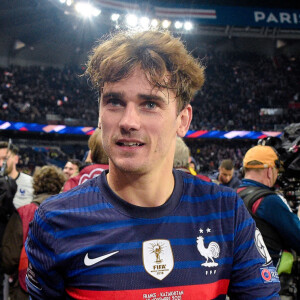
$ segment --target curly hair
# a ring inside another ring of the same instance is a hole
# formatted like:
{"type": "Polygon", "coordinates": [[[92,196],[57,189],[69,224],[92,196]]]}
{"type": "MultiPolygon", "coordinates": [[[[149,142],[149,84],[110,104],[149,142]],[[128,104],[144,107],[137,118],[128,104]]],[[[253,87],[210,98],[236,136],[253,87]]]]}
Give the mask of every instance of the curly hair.
{"type": "Polygon", "coordinates": [[[188,52],[180,39],[172,36],[169,32],[151,31],[146,31],[142,32],[120,32],[114,35],[109,35],[100,40],[98,45],[93,49],[87,64],[87,69],[85,73],[90,78],[93,85],[98,89],[99,94],[105,82],[116,82],[130,76],[136,67],[140,67],[144,70],[148,80],[153,86],[160,88],[166,88],[174,91],[178,100],[177,106],[179,112],[190,102],[195,92],[201,88],[204,83],[205,78],[204,73],[204,67],[188,52]]]}
{"type": "Polygon", "coordinates": [[[33,176],[33,185],[34,193],[36,194],[47,193],[52,195],[57,194],[60,192],[62,187],[66,180],[66,178],[62,170],[52,165],[48,165],[50,166],[44,166],[36,170],[33,176]]]}

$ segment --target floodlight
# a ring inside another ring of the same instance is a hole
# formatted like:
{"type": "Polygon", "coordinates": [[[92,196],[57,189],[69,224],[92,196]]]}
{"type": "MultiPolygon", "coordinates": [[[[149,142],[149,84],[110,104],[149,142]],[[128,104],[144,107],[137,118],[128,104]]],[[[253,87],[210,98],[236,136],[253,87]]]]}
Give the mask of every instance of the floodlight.
{"type": "Polygon", "coordinates": [[[184,25],[184,29],[187,30],[191,30],[193,28],[193,24],[190,22],[185,22],[184,25]]]}
{"type": "Polygon", "coordinates": [[[168,20],[164,20],[162,23],[162,27],[165,29],[167,29],[171,24],[172,23],[168,20]]]}
{"type": "Polygon", "coordinates": [[[97,8],[93,8],[92,13],[93,16],[96,17],[100,15],[101,14],[101,10],[97,8]]]}
{"type": "Polygon", "coordinates": [[[66,0],[66,4],[69,6],[71,6],[73,1],[71,0],[66,0]]]}
{"type": "Polygon", "coordinates": [[[115,13],[111,15],[111,20],[115,22],[119,19],[120,15],[115,13]]]}
{"type": "Polygon", "coordinates": [[[76,11],[83,16],[88,18],[89,17],[94,16],[94,17],[98,16],[101,12],[102,11],[94,7],[88,3],[84,2],[77,2],[75,6],[76,11]]]}
{"type": "Polygon", "coordinates": [[[149,27],[150,21],[148,17],[141,17],[140,20],[140,26],[144,29],[148,29],[149,27]]]}
{"type": "Polygon", "coordinates": [[[151,27],[155,28],[158,27],[159,21],[156,19],[152,19],[151,22],[151,27]]]}
{"type": "Polygon", "coordinates": [[[128,14],[127,16],[126,14],[126,21],[127,25],[131,27],[135,27],[137,25],[138,21],[137,17],[136,16],[132,14],[128,14]]]}
{"type": "Polygon", "coordinates": [[[183,27],[183,23],[179,21],[176,21],[174,25],[176,29],[181,29],[183,27]]]}
{"type": "Polygon", "coordinates": [[[62,4],[66,2],[66,0],[59,0],[62,4]]]}

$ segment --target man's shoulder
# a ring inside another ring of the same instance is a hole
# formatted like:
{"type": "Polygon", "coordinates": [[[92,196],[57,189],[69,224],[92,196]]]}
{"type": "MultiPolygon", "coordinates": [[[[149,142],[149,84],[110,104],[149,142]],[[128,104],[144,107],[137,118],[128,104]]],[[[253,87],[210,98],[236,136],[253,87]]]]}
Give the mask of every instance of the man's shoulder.
{"type": "Polygon", "coordinates": [[[21,172],[20,173],[16,181],[18,182],[19,181],[28,182],[32,182],[33,180],[32,176],[29,175],[25,173],[21,172]]]}
{"type": "Polygon", "coordinates": [[[182,173],[183,181],[187,184],[186,189],[193,189],[195,194],[207,194],[220,195],[218,196],[223,197],[227,195],[231,196],[235,196],[236,192],[231,188],[225,186],[219,185],[213,182],[207,181],[205,181],[199,177],[181,172],[182,173]]]}
{"type": "Polygon", "coordinates": [[[227,186],[228,186],[232,188],[237,188],[241,183],[240,179],[235,175],[234,175],[230,181],[227,186]]]}

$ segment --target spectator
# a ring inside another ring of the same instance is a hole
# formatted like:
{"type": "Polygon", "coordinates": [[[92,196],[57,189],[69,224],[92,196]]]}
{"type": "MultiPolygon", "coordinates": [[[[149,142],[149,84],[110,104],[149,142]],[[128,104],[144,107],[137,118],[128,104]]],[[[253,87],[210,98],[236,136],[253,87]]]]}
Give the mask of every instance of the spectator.
{"type": "Polygon", "coordinates": [[[68,161],[65,166],[64,165],[63,171],[66,176],[67,180],[68,179],[74,176],[78,175],[80,167],[81,167],[81,162],[79,160],[75,159],[70,159],[72,160],[68,160],[68,161]]]}
{"type": "Polygon", "coordinates": [[[65,184],[63,190],[64,192],[69,190],[85,182],[86,180],[94,178],[100,175],[104,170],[108,169],[108,158],[103,148],[101,138],[101,132],[98,127],[90,137],[88,143],[89,148],[89,152],[86,158],[86,164],[80,171],[78,175],[69,179],[65,184]]]}
{"type": "Polygon", "coordinates": [[[25,283],[25,276],[28,264],[28,261],[24,249],[24,243],[27,237],[29,223],[32,221],[35,211],[44,200],[51,196],[59,193],[65,181],[65,177],[62,171],[58,168],[54,166],[45,166],[36,170],[33,179],[34,197],[33,202],[19,208],[11,217],[4,233],[2,252],[3,267],[5,272],[10,275],[10,300],[28,300],[29,298],[25,283]]]}
{"type": "Polygon", "coordinates": [[[231,159],[225,159],[224,161],[223,159],[219,167],[219,172],[216,173],[212,178],[214,183],[220,184],[235,189],[240,185],[240,181],[236,175],[235,174],[234,165],[231,159]]]}
{"type": "MultiPolygon", "coordinates": [[[[190,151],[188,147],[185,143],[183,139],[179,137],[176,138],[176,143],[174,160],[173,167],[176,169],[187,173],[196,176],[201,179],[208,182],[211,182],[210,178],[206,176],[199,174],[197,174],[194,170],[193,174],[190,170],[191,166],[189,161],[191,157],[190,156],[190,151]]],[[[196,164],[195,160],[193,163],[196,164]]],[[[192,169],[195,170],[194,168],[192,169]]]]}
{"type": "Polygon", "coordinates": [[[24,205],[28,204],[32,201],[33,197],[32,177],[24,173],[18,171],[16,166],[19,160],[18,153],[19,149],[15,146],[11,144],[10,147],[7,142],[0,142],[0,157],[1,167],[5,159],[7,159],[7,163],[6,174],[10,177],[16,181],[17,187],[17,191],[13,199],[13,203],[16,209],[24,205]]]}

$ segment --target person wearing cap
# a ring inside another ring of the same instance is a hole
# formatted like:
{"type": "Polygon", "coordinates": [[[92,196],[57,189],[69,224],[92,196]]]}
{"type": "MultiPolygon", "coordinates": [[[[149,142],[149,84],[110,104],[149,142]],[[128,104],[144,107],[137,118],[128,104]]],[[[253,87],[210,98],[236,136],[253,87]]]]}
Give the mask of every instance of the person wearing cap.
{"type": "Polygon", "coordinates": [[[256,222],[257,226],[261,232],[266,245],[275,265],[279,262],[280,253],[284,250],[293,249],[300,256],[300,220],[298,216],[292,212],[285,198],[281,195],[271,190],[276,182],[280,166],[280,161],[275,149],[269,146],[258,145],[248,150],[243,159],[244,177],[240,186],[237,191],[244,201],[246,205],[256,222]],[[260,191],[265,192],[265,196],[261,195],[256,201],[254,198],[254,192],[253,187],[260,191]],[[248,189],[248,198],[242,196],[242,192],[247,193],[248,189]],[[250,206],[251,198],[255,200],[250,206]]]}

